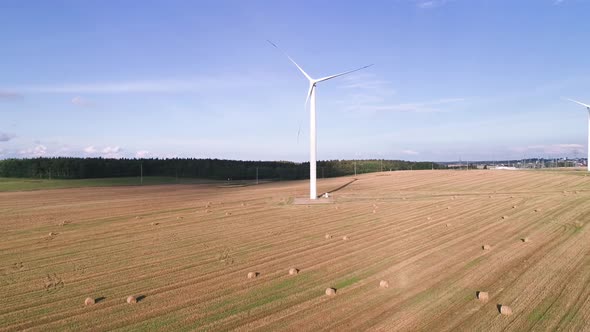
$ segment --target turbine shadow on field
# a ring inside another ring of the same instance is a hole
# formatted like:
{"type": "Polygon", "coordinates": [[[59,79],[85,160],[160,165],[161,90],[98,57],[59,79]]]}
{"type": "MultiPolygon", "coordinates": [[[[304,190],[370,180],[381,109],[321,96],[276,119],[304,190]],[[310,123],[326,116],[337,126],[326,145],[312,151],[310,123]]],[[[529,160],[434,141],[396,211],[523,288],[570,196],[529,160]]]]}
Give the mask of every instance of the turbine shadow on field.
{"type": "Polygon", "coordinates": [[[358,180],[356,178],[342,185],[341,186],[334,189],[321,194],[316,197],[320,198],[326,193],[332,193],[340,190],[343,189],[354,182],[358,180]]]}

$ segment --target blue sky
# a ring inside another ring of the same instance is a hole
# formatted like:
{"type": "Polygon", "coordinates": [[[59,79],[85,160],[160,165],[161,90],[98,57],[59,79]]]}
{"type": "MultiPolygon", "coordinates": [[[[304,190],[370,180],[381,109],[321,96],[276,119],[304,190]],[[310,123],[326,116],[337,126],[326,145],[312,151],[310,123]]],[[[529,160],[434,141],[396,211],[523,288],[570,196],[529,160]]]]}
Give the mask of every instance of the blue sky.
{"type": "Polygon", "coordinates": [[[584,109],[559,98],[569,97],[590,103],[590,1],[580,0],[445,0],[410,0],[361,2],[317,1],[4,1],[0,5],[0,158],[43,156],[188,157],[303,161],[308,159],[309,115],[304,106],[308,83],[295,67],[265,40],[273,40],[315,78],[374,63],[369,69],[318,84],[318,159],[373,158],[417,160],[481,160],[532,157],[586,156],[587,116],[584,109]]]}

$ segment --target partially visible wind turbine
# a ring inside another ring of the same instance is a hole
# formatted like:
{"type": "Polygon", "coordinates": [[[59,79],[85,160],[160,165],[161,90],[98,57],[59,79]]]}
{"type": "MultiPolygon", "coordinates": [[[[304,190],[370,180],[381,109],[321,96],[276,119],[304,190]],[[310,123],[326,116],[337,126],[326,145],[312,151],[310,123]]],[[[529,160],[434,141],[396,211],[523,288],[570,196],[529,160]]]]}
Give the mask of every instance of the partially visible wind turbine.
{"type": "Polygon", "coordinates": [[[269,40],[267,40],[270,44],[282,52],[299,70],[309,81],[309,87],[307,97],[305,103],[305,107],[310,101],[310,194],[309,198],[313,200],[317,199],[316,178],[316,155],[317,151],[316,136],[316,96],[315,92],[317,83],[338,77],[370,67],[372,64],[353,70],[317,79],[314,79],[307,74],[290,56],[269,40]]]}
{"type": "Polygon", "coordinates": [[[588,111],[588,151],[587,162],[588,172],[590,172],[590,105],[586,104],[583,103],[575,100],[565,98],[568,100],[572,102],[576,103],[585,107],[588,111]]]}

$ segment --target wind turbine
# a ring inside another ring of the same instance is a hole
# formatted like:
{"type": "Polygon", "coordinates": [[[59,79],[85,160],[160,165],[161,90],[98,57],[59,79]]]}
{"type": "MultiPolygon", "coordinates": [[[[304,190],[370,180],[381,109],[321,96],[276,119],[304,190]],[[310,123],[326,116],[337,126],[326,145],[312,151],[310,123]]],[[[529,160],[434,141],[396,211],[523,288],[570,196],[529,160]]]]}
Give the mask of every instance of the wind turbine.
{"type": "Polygon", "coordinates": [[[588,151],[587,162],[588,172],[590,172],[590,105],[582,103],[581,102],[570,99],[566,99],[572,102],[576,103],[585,107],[588,111],[588,128],[589,126],[588,133],[588,151]]]}
{"type": "Polygon", "coordinates": [[[291,57],[271,41],[267,40],[269,43],[283,53],[299,70],[309,81],[309,87],[307,97],[305,103],[305,107],[310,101],[310,191],[309,198],[313,200],[317,199],[316,178],[316,156],[317,152],[316,133],[316,94],[315,92],[317,83],[325,81],[370,67],[373,64],[356,69],[329,76],[323,77],[318,79],[314,79],[307,74],[291,57]]]}

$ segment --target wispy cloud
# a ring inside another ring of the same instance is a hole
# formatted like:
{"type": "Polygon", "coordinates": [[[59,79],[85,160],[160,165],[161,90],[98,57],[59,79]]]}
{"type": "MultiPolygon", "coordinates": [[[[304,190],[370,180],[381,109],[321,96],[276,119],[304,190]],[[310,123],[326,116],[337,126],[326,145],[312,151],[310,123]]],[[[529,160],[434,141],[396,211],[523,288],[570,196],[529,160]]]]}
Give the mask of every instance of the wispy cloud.
{"type": "Polygon", "coordinates": [[[422,0],[418,0],[417,3],[418,8],[423,9],[431,9],[435,8],[440,7],[450,2],[452,0],[430,0],[426,1],[422,0]]]}
{"type": "Polygon", "coordinates": [[[132,93],[163,93],[196,92],[213,88],[226,88],[248,86],[262,84],[263,80],[245,75],[231,77],[204,77],[192,79],[165,79],[134,81],[108,82],[79,83],[67,84],[27,85],[13,88],[24,93],[50,93],[59,94],[63,93],[78,94],[109,94],[132,93]]]}
{"type": "Polygon", "coordinates": [[[406,150],[404,150],[400,151],[404,154],[409,155],[417,155],[420,153],[418,152],[413,150],[409,150],[410,149],[406,150]]]}
{"type": "Polygon", "coordinates": [[[415,102],[391,104],[350,106],[348,110],[350,111],[373,112],[399,112],[422,113],[432,113],[445,112],[447,105],[461,102],[467,100],[464,98],[445,98],[436,100],[421,102],[415,102]]]}
{"type": "Polygon", "coordinates": [[[92,102],[80,96],[75,96],[77,97],[72,98],[71,102],[72,104],[77,106],[84,107],[92,106],[93,104],[92,102]]]}
{"type": "Polygon", "coordinates": [[[0,90],[0,101],[5,100],[13,100],[22,98],[22,95],[18,93],[10,91],[6,91],[0,90]]]}
{"type": "Polygon", "coordinates": [[[442,112],[446,111],[445,105],[461,102],[467,100],[464,98],[443,98],[431,101],[417,102],[397,103],[391,102],[392,98],[396,95],[396,91],[390,81],[377,78],[376,75],[369,73],[361,73],[345,78],[340,88],[347,89],[355,92],[346,94],[347,100],[341,100],[339,103],[344,105],[346,111],[371,113],[382,112],[402,112],[425,113],[442,112]]]}
{"type": "Polygon", "coordinates": [[[568,155],[578,153],[580,153],[584,150],[585,146],[580,144],[570,143],[559,143],[557,144],[535,145],[523,146],[519,146],[511,148],[510,150],[517,153],[536,154],[542,155],[546,155],[561,156],[566,154],[568,155]]]}
{"type": "Polygon", "coordinates": [[[0,132],[0,142],[5,142],[9,141],[13,138],[17,136],[16,135],[9,133],[0,132]]]}

